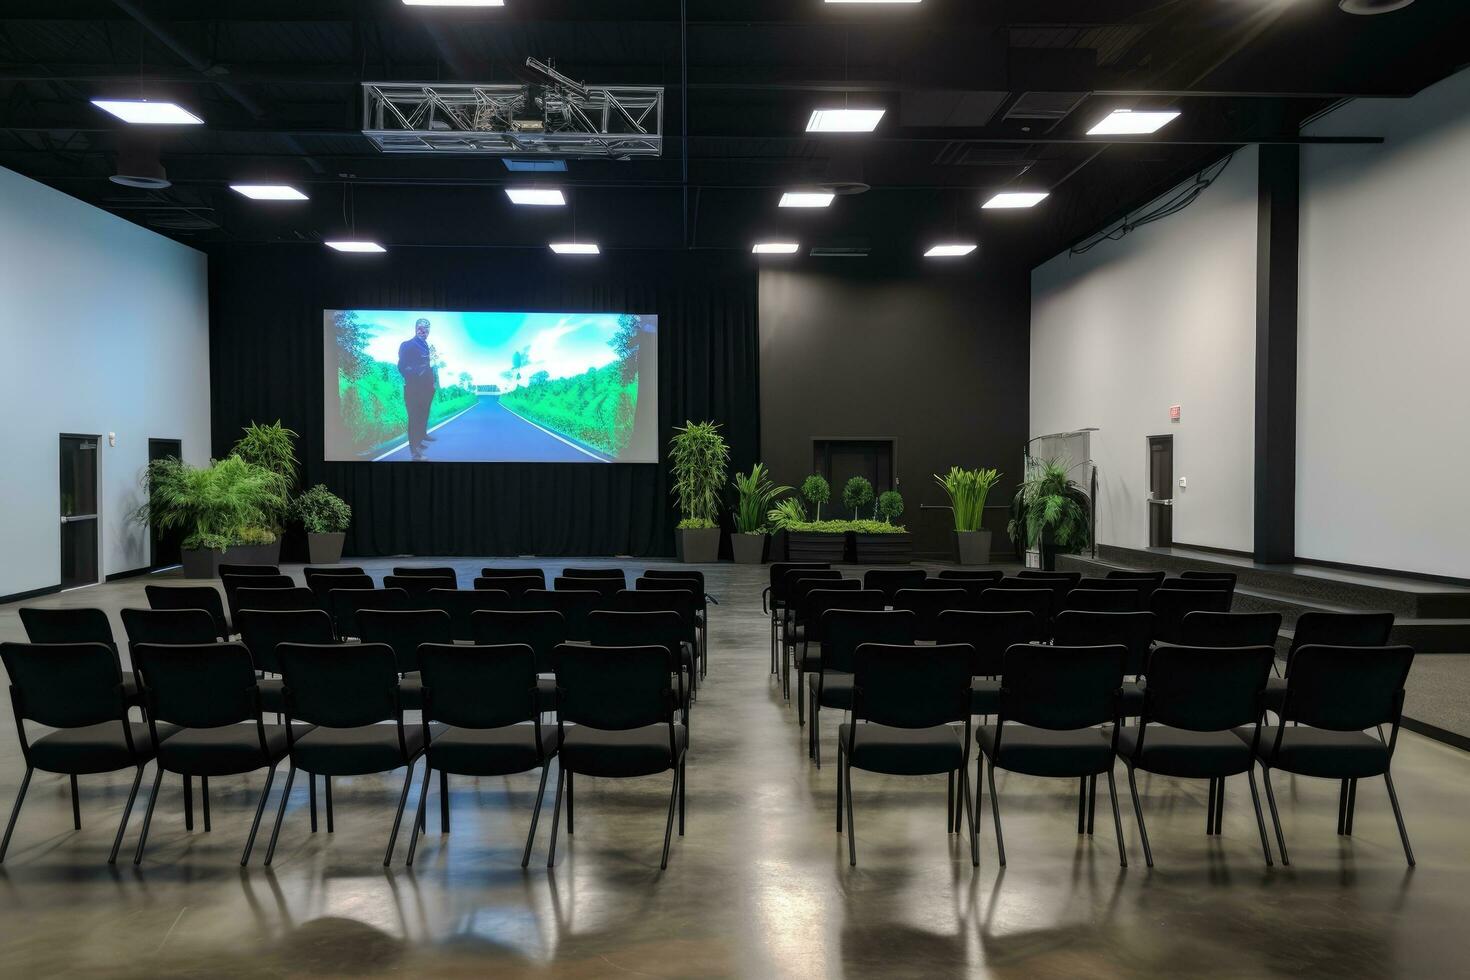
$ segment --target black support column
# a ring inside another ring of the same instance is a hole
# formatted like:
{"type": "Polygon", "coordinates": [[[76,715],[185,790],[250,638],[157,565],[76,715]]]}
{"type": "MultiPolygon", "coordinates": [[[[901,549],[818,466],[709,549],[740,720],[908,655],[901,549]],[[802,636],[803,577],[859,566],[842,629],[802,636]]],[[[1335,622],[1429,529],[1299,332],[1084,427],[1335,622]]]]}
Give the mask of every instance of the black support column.
{"type": "Polygon", "coordinates": [[[1297,145],[1260,145],[1259,150],[1254,478],[1254,558],[1260,562],[1291,562],[1295,556],[1295,506],[1299,202],[1300,194],[1300,153],[1297,145]]]}

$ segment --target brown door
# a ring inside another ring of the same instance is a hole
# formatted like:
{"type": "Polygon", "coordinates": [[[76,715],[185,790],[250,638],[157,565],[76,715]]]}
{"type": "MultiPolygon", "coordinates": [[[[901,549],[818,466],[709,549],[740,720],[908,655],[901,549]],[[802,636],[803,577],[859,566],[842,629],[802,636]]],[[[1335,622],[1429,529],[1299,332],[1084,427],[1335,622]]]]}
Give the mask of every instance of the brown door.
{"type": "Polygon", "coordinates": [[[1172,459],[1172,436],[1152,436],[1148,440],[1149,488],[1150,498],[1147,503],[1149,518],[1149,547],[1172,547],[1173,468],[1172,459]]]}

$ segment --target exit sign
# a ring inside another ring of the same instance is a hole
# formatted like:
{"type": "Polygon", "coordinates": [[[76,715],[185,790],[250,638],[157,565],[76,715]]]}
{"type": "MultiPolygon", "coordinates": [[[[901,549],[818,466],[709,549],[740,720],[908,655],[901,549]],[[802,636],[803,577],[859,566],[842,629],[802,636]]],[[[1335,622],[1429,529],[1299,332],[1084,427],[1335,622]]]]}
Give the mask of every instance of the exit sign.
{"type": "Polygon", "coordinates": [[[1171,422],[1179,422],[1181,419],[1181,405],[1172,405],[1169,409],[1169,417],[1171,422]]]}

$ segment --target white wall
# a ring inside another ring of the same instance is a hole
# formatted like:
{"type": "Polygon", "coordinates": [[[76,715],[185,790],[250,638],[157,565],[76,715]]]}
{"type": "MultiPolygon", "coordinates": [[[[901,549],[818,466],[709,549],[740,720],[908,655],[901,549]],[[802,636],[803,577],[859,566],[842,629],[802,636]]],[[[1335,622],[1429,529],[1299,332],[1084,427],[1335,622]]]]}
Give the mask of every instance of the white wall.
{"type": "Polygon", "coordinates": [[[1297,555],[1308,558],[1470,578],[1470,522],[1465,513],[1470,490],[1470,193],[1470,71],[1464,71],[1405,101],[1362,100],[1349,104],[1306,130],[1315,135],[1365,134],[1385,136],[1385,145],[1304,147],[1300,279],[1297,499],[1297,555]]]}
{"type": "Polygon", "coordinates": [[[1099,467],[1099,542],[1130,547],[1147,547],[1147,436],[1173,434],[1175,478],[1187,477],[1188,490],[1175,489],[1173,534],[1176,542],[1245,551],[1253,548],[1253,465],[1257,151],[1241,149],[1218,180],[1189,209],[1074,257],[1065,252],[1032,271],[1030,430],[1033,435],[1096,425],[1091,452],[1099,467]],[[1170,424],[1169,406],[1182,405],[1182,422],[1170,424]]]}
{"type": "Polygon", "coordinates": [[[103,575],[142,567],[148,563],[147,533],[126,520],[140,501],[139,478],[146,463],[148,438],[179,438],[189,462],[206,462],[209,455],[209,414],[207,269],[204,255],[0,167],[0,346],[5,358],[0,394],[0,485],[0,596],[59,585],[59,434],[103,434],[100,456],[100,562],[103,575]],[[117,448],[106,447],[107,432],[117,433],[117,448]]]}

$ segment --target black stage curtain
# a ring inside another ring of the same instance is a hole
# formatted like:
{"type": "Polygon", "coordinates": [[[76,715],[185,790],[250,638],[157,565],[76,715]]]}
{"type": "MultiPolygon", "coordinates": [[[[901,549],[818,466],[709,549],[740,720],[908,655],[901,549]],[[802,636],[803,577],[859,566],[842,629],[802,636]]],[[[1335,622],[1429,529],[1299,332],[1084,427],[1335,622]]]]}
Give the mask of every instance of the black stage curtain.
{"type": "Polygon", "coordinates": [[[210,252],[212,438],[214,454],[226,454],[246,423],[280,421],[300,434],[304,486],[322,482],[352,505],[355,517],[347,538],[348,555],[673,555],[676,515],[665,464],[344,463],[323,461],[323,310],[356,308],[657,313],[659,317],[659,426],[664,452],[673,426],[687,419],[720,421],[731,447],[731,473],[757,460],[759,442],[757,276],[750,263],[664,252],[608,255],[588,260],[521,251],[405,248],[380,256],[338,256],[317,245],[226,246],[210,252]]]}

